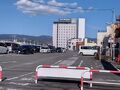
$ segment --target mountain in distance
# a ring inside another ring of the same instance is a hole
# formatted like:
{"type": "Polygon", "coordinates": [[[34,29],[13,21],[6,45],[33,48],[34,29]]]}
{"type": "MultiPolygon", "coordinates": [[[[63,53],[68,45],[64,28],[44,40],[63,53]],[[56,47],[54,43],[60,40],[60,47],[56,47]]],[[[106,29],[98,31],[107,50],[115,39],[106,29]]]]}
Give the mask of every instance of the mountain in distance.
{"type": "MultiPolygon", "coordinates": [[[[27,35],[13,34],[0,34],[0,41],[9,41],[18,40],[16,41],[21,42],[31,43],[35,44],[33,43],[40,44],[51,44],[52,46],[52,36],[43,35],[39,36],[31,36],[27,35]]],[[[92,41],[97,42],[97,39],[95,38],[85,37],[89,40],[87,41],[92,41]]]]}
{"type": "Polygon", "coordinates": [[[39,36],[31,36],[27,35],[13,34],[0,34],[0,41],[10,41],[17,40],[19,42],[34,43],[39,44],[52,44],[52,36],[43,35],[39,36]]]}

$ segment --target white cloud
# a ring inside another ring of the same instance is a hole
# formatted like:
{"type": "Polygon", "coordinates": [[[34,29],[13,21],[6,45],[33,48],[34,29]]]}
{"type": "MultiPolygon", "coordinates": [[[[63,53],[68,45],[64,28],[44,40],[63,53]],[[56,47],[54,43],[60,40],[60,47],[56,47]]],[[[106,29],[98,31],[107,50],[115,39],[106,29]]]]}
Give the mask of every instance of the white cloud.
{"type": "Polygon", "coordinates": [[[65,7],[68,8],[66,7],[71,8],[73,7],[73,8],[77,7],[77,3],[76,2],[72,3],[64,3],[58,2],[55,0],[50,0],[52,1],[48,1],[47,4],[50,5],[60,7],[65,7]]]}
{"type": "Polygon", "coordinates": [[[45,3],[44,0],[32,0],[35,2],[44,4],[45,3]]]}
{"type": "Polygon", "coordinates": [[[46,1],[45,3],[45,0],[18,0],[15,4],[19,10],[20,10],[24,13],[31,14],[31,15],[35,15],[41,13],[41,14],[46,13],[56,14],[61,15],[65,15],[73,13],[82,12],[83,12],[82,8],[81,6],[80,8],[76,2],[70,3],[66,3],[58,2],[55,0],[49,0],[48,2],[46,1]]]}
{"type": "Polygon", "coordinates": [[[65,6],[65,4],[64,3],[60,3],[55,0],[50,0],[52,1],[48,1],[47,4],[49,5],[61,7],[61,6],[65,6]]]}

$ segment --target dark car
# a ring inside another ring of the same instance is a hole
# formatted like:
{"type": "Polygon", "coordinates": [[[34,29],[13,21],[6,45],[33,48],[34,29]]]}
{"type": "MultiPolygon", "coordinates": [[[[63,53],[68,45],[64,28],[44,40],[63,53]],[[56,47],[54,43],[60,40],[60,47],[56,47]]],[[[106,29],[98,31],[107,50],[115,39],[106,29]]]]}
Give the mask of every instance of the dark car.
{"type": "Polygon", "coordinates": [[[61,47],[57,47],[56,50],[56,52],[60,53],[64,52],[63,51],[61,47]]]}
{"type": "Polygon", "coordinates": [[[41,52],[40,51],[40,46],[34,45],[29,45],[33,48],[34,52],[35,53],[41,52]]]}
{"type": "Polygon", "coordinates": [[[50,52],[53,53],[57,52],[56,51],[56,48],[54,46],[50,45],[47,46],[50,48],[50,52]]]}
{"type": "Polygon", "coordinates": [[[19,46],[18,51],[20,54],[33,54],[34,52],[34,48],[30,45],[21,45],[23,46],[19,46]]]}

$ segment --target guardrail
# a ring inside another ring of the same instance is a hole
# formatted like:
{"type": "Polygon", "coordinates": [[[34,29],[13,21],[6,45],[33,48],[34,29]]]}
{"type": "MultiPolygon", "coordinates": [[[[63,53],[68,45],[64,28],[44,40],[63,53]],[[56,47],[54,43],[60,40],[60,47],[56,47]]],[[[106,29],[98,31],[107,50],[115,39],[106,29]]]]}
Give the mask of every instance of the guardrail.
{"type": "Polygon", "coordinates": [[[2,71],[2,67],[0,65],[0,83],[2,80],[2,75],[3,75],[2,71]]]}
{"type": "Polygon", "coordinates": [[[66,66],[62,65],[58,66],[46,65],[40,65],[36,68],[35,77],[35,83],[37,83],[39,78],[59,78],[57,79],[61,78],[66,79],[64,78],[71,79],[81,79],[82,74],[84,73],[84,75],[83,78],[87,79],[91,79],[91,73],[87,71],[89,71],[91,69],[87,67],[83,67],[77,66],[78,67],[66,66]],[[85,73],[83,72],[87,72],[86,73],[85,73]]]}
{"type": "Polygon", "coordinates": [[[120,71],[106,70],[98,70],[91,68],[91,69],[87,67],[83,67],[77,66],[78,67],[68,66],[60,65],[60,66],[44,65],[41,65],[37,66],[35,73],[35,83],[38,83],[38,79],[47,78],[55,78],[60,79],[58,78],[67,79],[65,78],[70,79],[80,79],[80,89],[83,90],[84,83],[84,79],[87,79],[91,81],[85,81],[89,83],[90,83],[90,87],[92,87],[94,82],[93,80],[92,82],[93,78],[93,73],[109,73],[120,74],[120,71]]]}

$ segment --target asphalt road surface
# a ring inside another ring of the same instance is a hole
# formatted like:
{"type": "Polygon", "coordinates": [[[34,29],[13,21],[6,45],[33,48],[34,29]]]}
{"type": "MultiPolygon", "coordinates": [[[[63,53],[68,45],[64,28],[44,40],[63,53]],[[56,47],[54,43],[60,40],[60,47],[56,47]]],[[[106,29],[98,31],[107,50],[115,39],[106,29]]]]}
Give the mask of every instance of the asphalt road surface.
{"type": "MultiPolygon", "coordinates": [[[[115,70],[115,68],[109,62],[105,61],[96,60],[95,61],[94,56],[81,56],[76,53],[78,52],[73,52],[69,51],[65,53],[47,53],[49,54],[43,53],[38,53],[29,55],[13,54],[1,54],[0,57],[0,65],[2,66],[3,72],[3,80],[4,81],[0,82],[0,90],[80,90],[80,81],[78,80],[66,80],[48,79],[41,80],[37,83],[39,84],[35,84],[34,77],[35,70],[37,66],[43,64],[58,65],[75,66],[83,66],[91,68],[92,67],[95,69],[102,69],[111,70],[115,70]]],[[[94,83],[92,88],[90,88],[88,83],[89,82],[85,81],[84,86],[84,90],[120,90],[120,76],[119,74],[103,73],[94,73],[93,78],[94,83]]]]}

